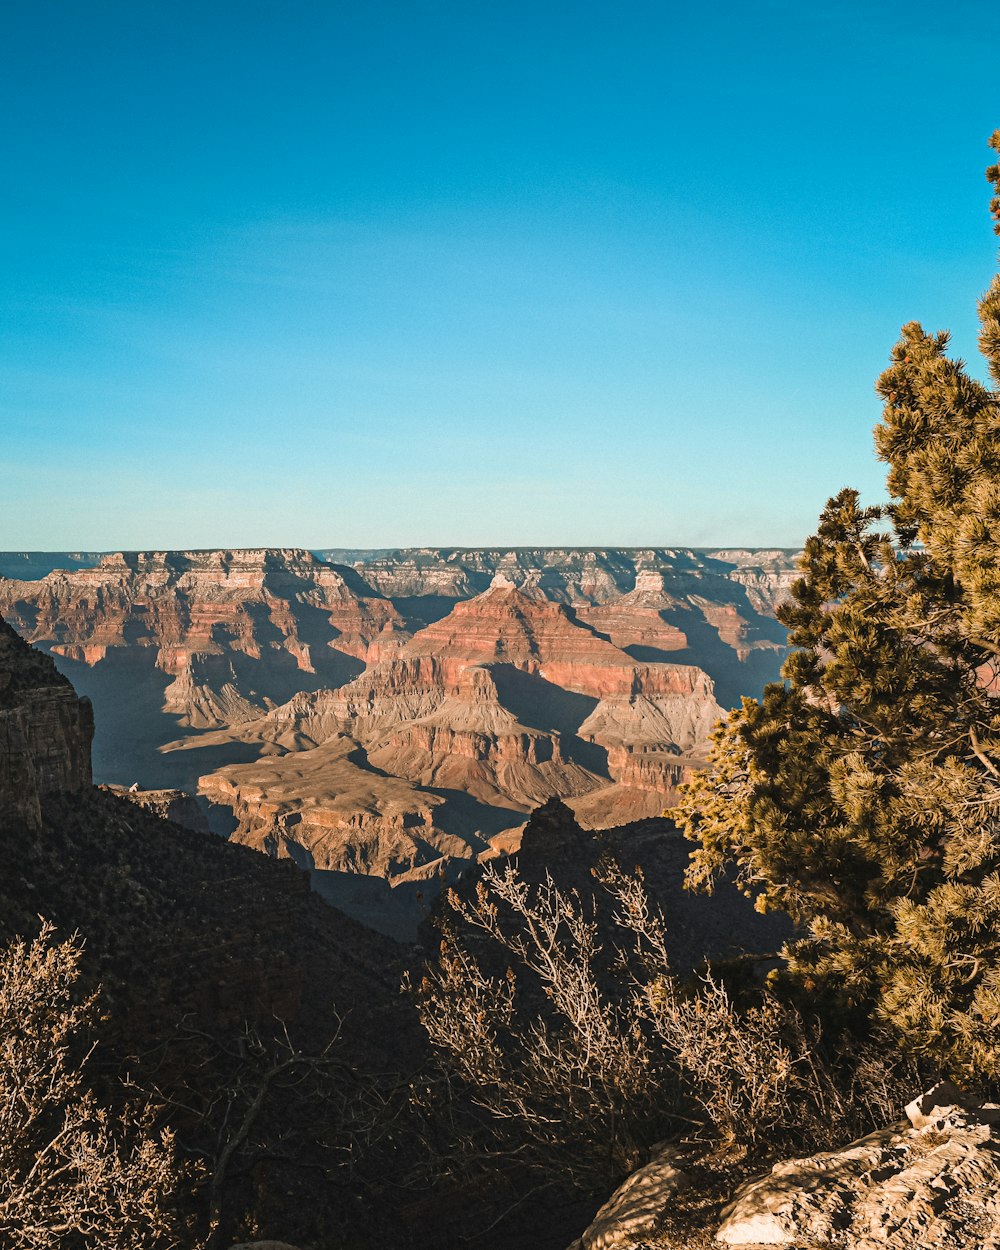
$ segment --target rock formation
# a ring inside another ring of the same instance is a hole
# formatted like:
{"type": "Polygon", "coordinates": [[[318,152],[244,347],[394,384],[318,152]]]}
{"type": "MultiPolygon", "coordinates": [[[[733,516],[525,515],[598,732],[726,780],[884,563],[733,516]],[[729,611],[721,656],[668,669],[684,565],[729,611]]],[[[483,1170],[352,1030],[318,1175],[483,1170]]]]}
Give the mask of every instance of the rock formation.
{"type": "Polygon", "coordinates": [[[677,1166],[677,1150],[667,1145],[660,1148],[649,1162],[631,1175],[602,1207],[581,1237],[568,1250],[611,1250],[644,1243],[655,1236],[663,1212],[690,1183],[684,1171],[677,1166]]]}
{"type": "Polygon", "coordinates": [[[666,548],[518,548],[514,549],[422,548],[370,553],[331,548],[317,553],[324,559],[353,566],[371,587],[390,599],[427,597],[470,598],[486,589],[498,574],[527,592],[556,602],[592,606],[609,602],[633,590],[641,573],[661,573],[681,597],[699,591],[710,599],[732,597],[734,589],[724,587],[728,580],[746,588],[752,596],[751,610],[772,612],[795,575],[795,552],[790,550],[763,551],[740,549],[713,552],[666,548]]]}
{"type": "MultiPolygon", "coordinates": [[[[567,803],[554,798],[532,813],[515,848],[510,851],[520,878],[538,884],[549,874],[562,890],[574,890],[585,896],[594,892],[594,871],[603,855],[612,857],[629,874],[640,866],[647,891],[665,918],[667,949],[672,970],[685,977],[707,959],[717,961],[748,953],[767,955],[779,949],[794,933],[789,919],[778,913],[760,914],[731,879],[721,879],[709,900],[684,888],[683,881],[693,847],[667,818],[654,818],[600,830],[585,829],[567,803]]],[[[469,894],[475,889],[478,868],[465,873],[456,889],[469,894]]]]}
{"type": "Polygon", "coordinates": [[[785,550],[760,550],[731,549],[712,552],[711,559],[730,566],[728,574],[730,579],[745,587],[750,604],[758,612],[772,615],[776,609],[789,595],[792,584],[799,575],[792,552],[785,550]]]}
{"type": "Polygon", "coordinates": [[[184,791],[173,789],[143,790],[134,785],[128,788],[121,786],[109,785],[102,788],[160,817],[188,829],[206,834],[211,831],[205,814],[195,797],[184,791]]]}
{"type": "Polygon", "coordinates": [[[231,805],[239,821],[237,839],[273,853],[306,854],[313,866],[396,874],[441,856],[476,854],[489,839],[553,795],[580,798],[587,818],[600,825],[661,812],[721,713],[707,676],[694,666],[637,662],[566,606],[531,597],[498,577],[490,588],[403,642],[396,652],[339,689],[303,695],[235,731],[239,741],[259,743],[268,756],[254,764],[233,765],[200,778],[200,790],[215,803],[231,805]],[[448,833],[450,811],[433,811],[455,794],[470,796],[482,806],[463,830],[465,843],[448,833]]]}
{"type": "Polygon", "coordinates": [[[806,1246],[849,1245],[854,1250],[948,1248],[952,1250],[996,1250],[1000,1243],[1000,1106],[976,1102],[945,1081],[907,1107],[908,1123],[881,1129],[839,1150],[777,1164],[768,1176],[744,1185],[724,1214],[717,1241],[734,1246],[806,1246]]]}
{"type": "Polygon", "coordinates": [[[0,618],[0,823],[35,829],[41,826],[43,801],[56,794],[80,794],[91,785],[90,745],[93,735],[93,718],[90,703],[78,698],[70,683],[57,672],[52,660],[26,645],[10,627],[0,618]]]}
{"type": "Polygon", "coordinates": [[[200,791],[213,802],[215,827],[245,843],[320,871],[377,873],[394,882],[436,876],[451,860],[473,857],[490,845],[512,846],[526,814],[553,795],[567,799],[587,825],[603,827],[661,814],[699,755],[720,709],[777,674],[784,633],[766,611],[782,590],[790,563],[787,553],[727,553],[732,559],[672,549],[475,551],[430,549],[395,553],[333,552],[340,564],[298,550],[112,554],[87,568],[70,559],[38,580],[0,578],[0,606],[23,636],[45,648],[98,709],[95,764],[99,780],[123,786],[200,791]]]}
{"type": "Polygon", "coordinates": [[[232,840],[280,857],[289,856],[308,869],[347,871],[392,878],[443,856],[468,858],[486,845],[448,832],[435,822],[445,800],[398,777],[386,775],[366,767],[364,751],[353,740],[337,734],[312,749],[264,757],[255,763],[230,766],[202,779],[201,791],[211,802],[231,808],[238,824],[232,840]]]}

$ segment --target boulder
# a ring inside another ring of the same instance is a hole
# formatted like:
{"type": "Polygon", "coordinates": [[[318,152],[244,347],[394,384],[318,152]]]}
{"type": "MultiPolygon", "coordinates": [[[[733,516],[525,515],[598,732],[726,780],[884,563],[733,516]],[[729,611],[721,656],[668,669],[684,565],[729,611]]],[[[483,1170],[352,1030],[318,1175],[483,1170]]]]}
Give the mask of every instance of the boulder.
{"type": "Polygon", "coordinates": [[[591,1224],[570,1250],[609,1250],[613,1247],[629,1246],[653,1234],[661,1217],[677,1193],[689,1185],[688,1177],[676,1165],[677,1153],[670,1147],[664,1147],[655,1154],[651,1161],[631,1175],[600,1209],[591,1224]]]}
{"type": "Polygon", "coordinates": [[[841,1150],[778,1163],[767,1176],[746,1183],[726,1209],[716,1240],[731,1246],[814,1246],[840,1243],[858,1250],[946,1247],[950,1250],[983,1250],[1000,1247],[1000,1108],[970,1099],[950,1083],[941,1083],[907,1106],[908,1121],[874,1132],[841,1150]]]}

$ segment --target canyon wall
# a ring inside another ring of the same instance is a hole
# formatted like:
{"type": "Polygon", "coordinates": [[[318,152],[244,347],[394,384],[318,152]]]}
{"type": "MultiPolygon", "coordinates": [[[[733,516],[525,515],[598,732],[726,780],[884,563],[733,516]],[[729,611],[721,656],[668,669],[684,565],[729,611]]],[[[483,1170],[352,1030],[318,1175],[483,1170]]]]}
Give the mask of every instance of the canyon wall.
{"type": "MultiPolygon", "coordinates": [[[[52,568],[40,579],[0,577],[0,610],[23,636],[39,645],[98,707],[95,772],[103,782],[197,792],[211,805],[213,823],[237,841],[319,872],[376,875],[398,885],[446,872],[450,863],[515,845],[527,813],[553,796],[564,799],[590,828],[660,814],[673,800],[677,786],[702,759],[709,730],[725,708],[778,676],[785,636],[772,614],[794,576],[790,552],[709,552],[651,549],[426,550],[377,553],[287,550],[115,553],[88,567],[52,568]]],[[[0,568],[34,567],[30,558],[0,556],[0,568]]]]}
{"type": "MultiPolygon", "coordinates": [[[[116,1114],[148,1089],[159,1120],[175,1130],[183,1158],[212,1160],[222,1142],[232,1142],[232,1108],[242,1109],[244,1089],[257,1097],[247,1155],[253,1166],[252,1186],[233,1167],[217,1181],[225,1186],[223,1246],[251,1227],[276,1226],[305,1244],[307,1233],[338,1238],[344,1228],[363,1229],[362,1244],[404,1245],[406,1229],[372,1200],[373,1215],[361,1208],[354,1179],[342,1166],[347,1135],[316,1134],[316,1084],[257,1080],[278,1054],[319,1055],[336,1041],[337,1074],[357,1072],[359,1089],[377,1073],[415,1068],[424,1041],[398,990],[403,970],[400,948],[320,901],[303,872],[287,859],[279,862],[157,816],[185,816],[183,803],[170,793],[117,795],[90,784],[91,711],[53,664],[0,620],[0,944],[36,937],[44,916],[61,940],[77,935],[80,945],[81,996],[100,988],[94,1023],[99,1042],[87,1070],[116,1114]]],[[[182,1186],[177,1196],[186,1209],[192,1191],[182,1186]]]]}
{"type": "Polygon", "coordinates": [[[0,619],[0,823],[36,829],[41,826],[42,802],[55,794],[79,794],[92,784],[90,749],[93,735],[93,716],[89,701],[79,699],[69,682],[58,673],[52,660],[27,646],[11,627],[0,619]]]}

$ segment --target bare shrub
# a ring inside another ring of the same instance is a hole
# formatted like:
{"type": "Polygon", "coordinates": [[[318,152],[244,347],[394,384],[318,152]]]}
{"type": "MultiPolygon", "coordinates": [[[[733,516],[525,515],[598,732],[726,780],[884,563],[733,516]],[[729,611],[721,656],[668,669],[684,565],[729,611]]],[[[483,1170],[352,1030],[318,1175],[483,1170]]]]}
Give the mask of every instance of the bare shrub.
{"type": "Polygon", "coordinates": [[[737,1007],[724,985],[709,971],[694,992],[687,992],[669,977],[658,978],[647,988],[647,1006],[654,1028],[675,1059],[687,1087],[720,1144],[756,1156],[790,1148],[823,1149],[896,1120],[916,1091],[938,1078],[898,1051],[888,1037],[857,1039],[843,1032],[827,1040],[817,1017],[805,1019],[795,1006],[762,987],[753,1003],[737,1007]]]}
{"type": "Polygon", "coordinates": [[[587,1188],[600,1186],[634,1168],[677,1111],[676,1079],[657,1059],[650,1032],[635,1010],[635,996],[629,983],[609,973],[617,952],[603,939],[594,909],[575,892],[559,890],[549,875],[537,886],[525,882],[510,865],[502,870],[487,866],[472,902],[451,893],[449,900],[457,921],[446,926],[438,962],[427,968],[417,996],[421,1019],[431,1041],[521,1161],[587,1188]]]}
{"type": "Polygon", "coordinates": [[[95,1020],[96,996],[80,999],[75,996],[81,950],[79,940],[56,942],[47,923],[33,942],[15,941],[0,953],[0,1244],[13,1250],[70,1250],[162,1250],[181,1245],[171,1203],[181,1177],[169,1131],[156,1132],[143,1113],[115,1114],[99,1104],[85,1082],[84,1067],[91,1050],[86,1041],[95,1020]]]}
{"type": "Polygon", "coordinates": [[[501,1135],[508,1151],[549,1174],[592,1189],[635,1167],[654,1140],[670,1135],[711,1141],[730,1155],[762,1161],[782,1150],[826,1148],[897,1118],[921,1078],[876,1041],[860,1043],[848,1036],[825,1037],[819,1024],[761,985],[737,1003],[721,979],[709,971],[693,986],[683,986],[670,971],[664,922],[638,877],[625,874],[614,864],[601,864],[595,885],[604,905],[558,888],[548,875],[537,886],[520,879],[514,867],[486,867],[471,902],[453,893],[438,961],[427,968],[417,996],[422,1024],[449,1072],[461,1082],[501,1135]]]}
{"type": "Polygon", "coordinates": [[[301,1160],[309,1158],[311,1167],[349,1172],[390,1133],[401,1114],[401,1078],[361,1073],[342,1053],[342,1020],[321,1050],[303,1050],[280,1019],[269,1030],[247,1023],[230,1037],[212,1035],[185,1018],[169,1042],[183,1049],[191,1082],[173,1090],[154,1085],[156,1099],[171,1110],[183,1126],[189,1150],[204,1162],[208,1216],[207,1247],[225,1243],[234,1236],[253,1235],[255,1219],[246,1215],[252,1200],[247,1191],[259,1185],[264,1174],[275,1188],[301,1183],[301,1160]]]}
{"type": "Polygon", "coordinates": [[[684,994],[673,979],[662,977],[649,987],[646,1004],[656,1033],[663,1040],[723,1146],[739,1146],[752,1151],[785,1135],[791,1126],[801,1128],[830,1114],[838,1100],[836,1087],[818,1062],[798,1012],[766,993],[759,1002],[738,1012],[724,986],[708,973],[695,993],[684,994]]]}

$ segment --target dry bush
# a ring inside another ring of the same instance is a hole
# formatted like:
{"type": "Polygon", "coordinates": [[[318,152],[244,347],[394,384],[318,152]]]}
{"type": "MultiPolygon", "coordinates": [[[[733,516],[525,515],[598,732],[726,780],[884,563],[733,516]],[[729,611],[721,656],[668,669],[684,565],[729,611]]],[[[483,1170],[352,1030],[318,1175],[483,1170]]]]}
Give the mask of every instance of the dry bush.
{"type": "Polygon", "coordinates": [[[604,939],[592,908],[574,891],[561,892],[548,875],[538,886],[524,882],[510,865],[501,871],[489,865],[471,902],[449,895],[456,922],[446,926],[438,961],[428,966],[417,996],[421,1020],[434,1047],[493,1123],[504,1147],[524,1163],[586,1188],[598,1188],[632,1170],[678,1111],[674,1073],[658,1062],[649,1030],[637,1015],[632,987],[607,973],[617,952],[604,939]],[[493,967],[487,972],[480,952],[493,967]]]}
{"type": "Polygon", "coordinates": [[[669,1050],[716,1135],[725,1147],[739,1144],[751,1149],[763,1140],[770,1139],[803,1109],[798,1104],[814,1102],[817,1094],[804,1031],[797,1014],[770,996],[738,1013],[725,988],[708,973],[695,993],[685,995],[671,977],[659,977],[649,988],[645,1003],[655,1030],[669,1050]]]}
{"type": "Polygon", "coordinates": [[[523,881],[512,866],[486,868],[471,902],[452,893],[439,959],[428,967],[417,998],[421,1020],[436,1051],[497,1129],[511,1155],[586,1189],[605,1185],[633,1168],[656,1138],[681,1135],[708,1140],[733,1155],[763,1161],[781,1151],[830,1147],[897,1118],[921,1078],[875,1041],[860,1045],[847,1036],[827,1041],[819,1025],[760,985],[738,1005],[720,979],[709,973],[693,986],[683,986],[670,972],[663,921],[640,881],[605,863],[595,883],[605,905],[559,889],[548,875],[537,886],[523,881]]]}
{"type": "Polygon", "coordinates": [[[33,942],[16,941],[0,953],[0,1244],[12,1250],[156,1250],[195,1245],[189,1237],[182,1242],[172,1211],[172,1198],[181,1180],[169,1131],[155,1132],[147,1115],[129,1112],[115,1114],[99,1104],[85,1082],[84,1068],[91,1049],[86,1042],[95,1019],[95,997],[76,998],[81,943],[73,940],[55,942],[51,926],[45,925],[33,942]]]}
{"type": "Polygon", "coordinates": [[[208,1224],[207,1247],[257,1235],[261,1184],[282,1193],[302,1184],[302,1175],[322,1170],[332,1183],[350,1184],[360,1164],[375,1156],[402,1116],[401,1104],[409,1087],[398,1075],[361,1073],[343,1054],[340,1020],[326,1045],[317,1051],[303,1049],[277,1018],[267,1030],[247,1022],[231,1036],[214,1036],[187,1018],[179,1023],[168,1047],[182,1048],[188,1080],[169,1088],[153,1083],[153,1093],[183,1128],[187,1149],[203,1163],[208,1224]]]}
{"type": "Polygon", "coordinates": [[[722,1146],[763,1158],[781,1151],[826,1149],[898,1119],[915,1092],[939,1078],[894,1048],[888,1037],[856,1039],[845,1032],[826,1040],[818,1018],[804,1018],[795,1006],[761,987],[753,1003],[738,1007],[724,985],[709,971],[692,993],[667,976],[656,979],[646,990],[647,1008],[654,1028],[671,1053],[694,1100],[700,1105],[713,1135],[722,1146]]]}

